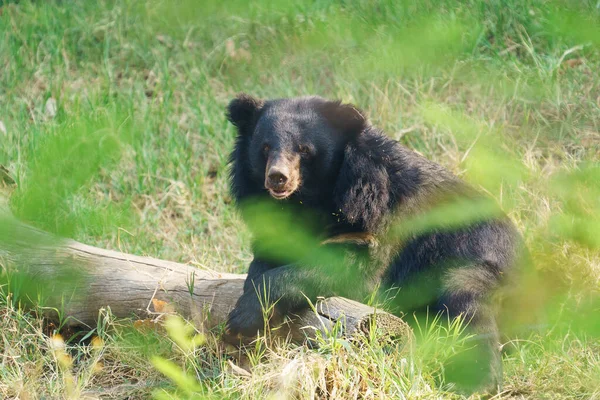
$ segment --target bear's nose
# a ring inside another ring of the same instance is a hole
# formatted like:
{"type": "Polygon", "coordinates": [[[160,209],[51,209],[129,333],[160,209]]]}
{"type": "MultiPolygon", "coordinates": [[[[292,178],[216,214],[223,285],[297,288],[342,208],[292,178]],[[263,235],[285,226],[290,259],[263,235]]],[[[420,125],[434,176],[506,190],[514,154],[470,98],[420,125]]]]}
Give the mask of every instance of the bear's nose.
{"type": "Polygon", "coordinates": [[[268,178],[269,182],[269,186],[274,189],[282,189],[288,181],[288,177],[281,171],[277,170],[273,170],[269,172],[268,178]]]}

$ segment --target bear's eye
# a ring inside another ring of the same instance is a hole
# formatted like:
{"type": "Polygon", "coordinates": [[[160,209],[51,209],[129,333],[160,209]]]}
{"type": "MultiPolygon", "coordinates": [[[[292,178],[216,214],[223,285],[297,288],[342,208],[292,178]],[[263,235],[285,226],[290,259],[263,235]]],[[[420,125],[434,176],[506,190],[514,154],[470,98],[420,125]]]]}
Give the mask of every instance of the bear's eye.
{"type": "Polygon", "coordinates": [[[270,149],[270,146],[268,144],[264,144],[262,149],[264,154],[267,155],[270,149]]]}
{"type": "Polygon", "coordinates": [[[304,145],[300,145],[298,149],[299,152],[304,155],[310,155],[310,148],[308,146],[304,145]]]}

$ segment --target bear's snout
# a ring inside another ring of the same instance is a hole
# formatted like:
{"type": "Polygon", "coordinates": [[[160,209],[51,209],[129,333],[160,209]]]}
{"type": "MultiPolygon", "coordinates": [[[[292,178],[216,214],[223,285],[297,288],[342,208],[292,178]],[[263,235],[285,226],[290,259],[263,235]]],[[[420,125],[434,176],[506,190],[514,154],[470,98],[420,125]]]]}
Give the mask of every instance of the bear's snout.
{"type": "Polygon", "coordinates": [[[289,178],[285,171],[275,170],[277,169],[270,169],[268,176],[268,183],[269,187],[275,190],[283,190],[289,178]]]}
{"type": "Polygon", "coordinates": [[[271,160],[269,160],[265,175],[265,187],[274,199],[283,199],[288,197],[298,189],[299,181],[298,171],[295,170],[288,160],[282,157],[275,157],[271,160]]]}

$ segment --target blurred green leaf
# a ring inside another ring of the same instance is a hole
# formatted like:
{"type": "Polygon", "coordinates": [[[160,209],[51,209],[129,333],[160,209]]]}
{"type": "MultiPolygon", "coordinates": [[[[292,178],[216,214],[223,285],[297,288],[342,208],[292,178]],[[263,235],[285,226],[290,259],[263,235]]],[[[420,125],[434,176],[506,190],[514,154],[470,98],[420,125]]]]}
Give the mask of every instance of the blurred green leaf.
{"type": "Polygon", "coordinates": [[[151,360],[152,364],[163,374],[171,380],[176,385],[178,389],[185,393],[189,396],[201,391],[203,389],[194,378],[188,375],[176,364],[163,358],[154,356],[151,360]]]}
{"type": "Polygon", "coordinates": [[[27,160],[27,179],[21,182],[11,198],[11,207],[15,216],[50,232],[66,237],[73,237],[77,230],[91,230],[123,223],[129,218],[126,206],[110,203],[101,208],[96,203],[77,204],[76,196],[90,190],[92,181],[108,170],[116,166],[124,148],[132,139],[134,132],[128,117],[107,114],[78,119],[72,122],[64,122],[50,128],[45,137],[40,139],[32,158],[27,160]]]}
{"type": "Polygon", "coordinates": [[[165,322],[165,327],[170,338],[174,340],[177,345],[184,351],[191,351],[205,343],[206,339],[204,335],[200,334],[195,334],[195,328],[189,323],[177,316],[170,316],[165,322]]]}

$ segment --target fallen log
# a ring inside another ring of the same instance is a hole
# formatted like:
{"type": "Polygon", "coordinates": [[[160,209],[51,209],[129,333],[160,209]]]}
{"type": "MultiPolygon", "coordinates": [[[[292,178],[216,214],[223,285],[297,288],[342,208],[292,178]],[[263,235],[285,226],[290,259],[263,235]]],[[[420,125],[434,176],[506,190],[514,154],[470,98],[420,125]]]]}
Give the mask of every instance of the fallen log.
{"type": "MultiPolygon", "coordinates": [[[[44,302],[49,318],[54,318],[59,310],[68,326],[95,326],[101,309],[110,308],[111,313],[118,318],[132,318],[140,320],[158,317],[171,310],[201,323],[207,328],[212,328],[225,322],[228,314],[241,294],[245,275],[225,273],[203,270],[183,264],[92,247],[72,240],[59,240],[44,232],[18,222],[12,217],[0,218],[0,266],[4,272],[17,271],[24,273],[27,279],[40,284],[48,295],[44,302]]],[[[332,329],[337,322],[341,323],[343,335],[350,336],[361,332],[367,334],[373,329],[386,336],[410,337],[410,328],[398,317],[354,301],[338,297],[320,300],[313,309],[308,309],[298,313],[284,330],[296,341],[315,337],[318,331],[324,332],[332,329]]]]}

